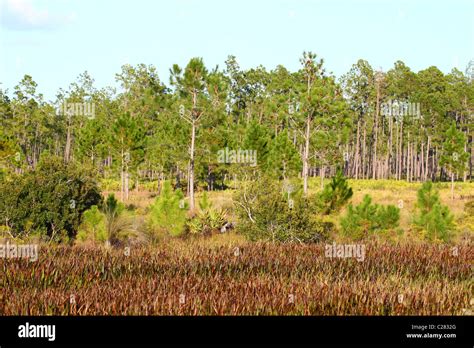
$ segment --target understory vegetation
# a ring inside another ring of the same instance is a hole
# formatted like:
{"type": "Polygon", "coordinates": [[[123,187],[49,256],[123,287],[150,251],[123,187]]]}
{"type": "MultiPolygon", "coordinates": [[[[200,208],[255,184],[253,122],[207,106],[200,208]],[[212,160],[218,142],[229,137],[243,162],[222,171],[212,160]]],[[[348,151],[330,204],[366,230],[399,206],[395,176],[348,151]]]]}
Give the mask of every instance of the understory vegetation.
{"type": "MultiPolygon", "coordinates": [[[[47,242],[91,243],[95,244],[108,243],[119,246],[126,244],[155,244],[167,238],[188,238],[203,237],[221,233],[237,232],[254,241],[313,243],[335,240],[360,241],[374,239],[393,241],[404,239],[404,232],[409,232],[409,239],[451,243],[461,240],[471,240],[469,208],[472,204],[468,200],[465,213],[459,215],[458,224],[447,205],[442,204],[436,185],[428,181],[409,193],[416,202],[408,215],[409,221],[400,226],[401,210],[405,209],[403,200],[393,200],[393,204],[377,204],[368,193],[358,204],[351,202],[354,193],[349,182],[339,170],[323,189],[304,196],[301,180],[277,180],[271,177],[261,177],[256,181],[240,182],[225,206],[216,206],[206,190],[199,194],[198,208],[192,210],[180,188],[175,189],[170,181],[162,181],[158,195],[147,205],[137,206],[120,202],[112,192],[105,197],[100,194],[100,188],[90,172],[81,170],[72,165],[66,165],[59,159],[52,158],[41,162],[37,169],[15,180],[3,181],[2,188],[3,199],[0,204],[0,217],[5,223],[0,230],[3,236],[21,241],[37,239],[47,242]]],[[[387,191],[388,187],[378,187],[387,191]]],[[[374,185],[386,185],[382,182],[374,185]]]]}

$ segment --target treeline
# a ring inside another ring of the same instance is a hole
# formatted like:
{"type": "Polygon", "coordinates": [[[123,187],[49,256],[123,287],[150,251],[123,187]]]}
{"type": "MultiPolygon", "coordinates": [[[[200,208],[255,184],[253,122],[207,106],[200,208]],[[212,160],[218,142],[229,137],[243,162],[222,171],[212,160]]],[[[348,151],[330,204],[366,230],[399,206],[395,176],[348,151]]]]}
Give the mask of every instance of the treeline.
{"type": "Polygon", "coordinates": [[[332,176],[339,166],[345,175],[354,178],[417,180],[467,180],[472,178],[472,119],[474,104],[473,63],[465,73],[455,69],[446,75],[433,66],[415,73],[400,60],[387,72],[375,71],[366,60],[360,60],[340,79],[325,71],[324,62],[314,54],[305,52],[301,58],[301,69],[292,73],[281,65],[270,71],[261,66],[246,70],[240,68],[235,57],[229,55],[224,68],[207,69],[201,58],[192,58],[185,68],[174,65],[170,70],[170,80],[168,85],[160,80],[154,67],[141,64],[135,66],[125,65],[115,77],[121,88],[95,89],[93,79],[86,71],[65,90],[60,89],[54,102],[45,101],[32,77],[26,75],[12,91],[0,90],[0,158],[3,176],[9,173],[21,173],[36,167],[41,156],[61,156],[65,161],[93,167],[102,178],[121,178],[122,198],[127,199],[130,187],[137,187],[146,181],[171,179],[189,195],[192,209],[194,205],[194,191],[198,186],[209,190],[225,188],[226,179],[248,177],[263,174],[283,179],[300,176],[306,193],[308,176],[332,176]],[[246,161],[246,157],[237,154],[256,153],[256,161],[246,161]],[[223,150],[227,155],[220,159],[223,150]]]}

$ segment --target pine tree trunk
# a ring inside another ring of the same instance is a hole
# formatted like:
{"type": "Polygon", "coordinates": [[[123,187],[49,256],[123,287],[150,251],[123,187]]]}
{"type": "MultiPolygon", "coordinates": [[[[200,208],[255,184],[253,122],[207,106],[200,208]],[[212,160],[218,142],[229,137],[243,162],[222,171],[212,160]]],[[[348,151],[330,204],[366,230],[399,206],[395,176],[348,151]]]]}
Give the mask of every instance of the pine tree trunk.
{"type": "Polygon", "coordinates": [[[407,182],[410,182],[410,133],[408,133],[407,146],[407,153],[406,160],[407,164],[406,166],[407,170],[406,177],[407,182]]]}
{"type": "Polygon", "coordinates": [[[386,169],[387,173],[386,172],[387,178],[392,176],[392,171],[393,147],[393,124],[392,117],[390,117],[389,120],[389,144],[388,149],[386,169]]]}
{"type": "Polygon", "coordinates": [[[416,179],[418,182],[422,178],[422,174],[421,172],[423,164],[423,142],[421,145],[421,151],[422,152],[418,153],[418,149],[415,151],[417,151],[416,156],[416,161],[417,175],[416,179]]]}
{"type": "MultiPolygon", "coordinates": [[[[464,170],[463,175],[463,182],[466,182],[467,176],[467,170],[464,170]]],[[[464,145],[464,150],[467,154],[467,140],[466,143],[464,145]]],[[[465,134],[465,139],[469,139],[467,132],[465,134]]]]}
{"type": "Polygon", "coordinates": [[[397,122],[396,125],[396,137],[395,135],[396,141],[396,147],[395,166],[395,177],[398,181],[399,178],[399,174],[398,176],[399,170],[399,141],[400,143],[399,136],[399,126],[397,122]]]}
{"type": "Polygon", "coordinates": [[[421,158],[420,157],[421,172],[420,177],[421,181],[423,181],[425,176],[424,159],[424,144],[422,140],[421,145],[421,150],[420,154],[421,158]]]}
{"type": "Polygon", "coordinates": [[[192,126],[192,136],[191,140],[190,159],[189,182],[190,202],[190,210],[194,210],[195,206],[194,197],[194,159],[195,143],[195,139],[196,129],[194,120],[193,119],[192,126]]]}
{"type": "Polygon", "coordinates": [[[380,87],[378,82],[377,85],[377,90],[376,107],[375,118],[374,141],[372,166],[372,170],[373,174],[372,175],[372,179],[376,179],[377,163],[377,152],[378,132],[378,125],[379,113],[380,105],[379,107],[380,97],[380,87]]]}
{"type": "Polygon", "coordinates": [[[305,196],[307,196],[308,186],[308,168],[309,154],[310,136],[310,132],[311,120],[309,115],[308,115],[306,123],[305,140],[305,144],[303,156],[303,170],[302,174],[303,178],[303,191],[305,196]]]}
{"type": "Polygon", "coordinates": [[[367,133],[366,128],[366,123],[364,120],[364,125],[363,130],[364,128],[363,139],[362,160],[362,178],[365,179],[366,179],[366,172],[367,174],[366,167],[366,159],[367,155],[366,150],[366,137],[367,133]]]}
{"type": "Polygon", "coordinates": [[[121,159],[121,199],[123,202],[124,198],[124,178],[124,153],[122,148],[121,159]]]}
{"type": "Polygon", "coordinates": [[[359,118],[357,125],[356,145],[355,152],[355,179],[358,179],[359,175],[359,171],[360,153],[360,120],[359,118]]]}
{"type": "Polygon", "coordinates": [[[426,181],[429,175],[429,157],[430,141],[430,137],[428,136],[426,151],[425,168],[425,175],[424,180],[426,181]]]}
{"type": "Polygon", "coordinates": [[[401,180],[402,178],[403,166],[403,119],[400,124],[399,141],[399,163],[398,170],[399,168],[398,176],[398,180],[401,180]]]}

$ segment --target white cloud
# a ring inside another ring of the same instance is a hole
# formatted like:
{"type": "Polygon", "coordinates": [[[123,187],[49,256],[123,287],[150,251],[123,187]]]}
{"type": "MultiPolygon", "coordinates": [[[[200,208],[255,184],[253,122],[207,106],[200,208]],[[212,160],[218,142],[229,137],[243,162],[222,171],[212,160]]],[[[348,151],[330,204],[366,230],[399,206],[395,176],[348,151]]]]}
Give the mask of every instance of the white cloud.
{"type": "Polygon", "coordinates": [[[1,6],[0,20],[2,26],[9,29],[20,30],[43,29],[53,29],[68,23],[74,19],[74,14],[62,15],[53,14],[49,11],[45,9],[40,9],[36,6],[39,2],[32,0],[3,0],[1,6]]]}

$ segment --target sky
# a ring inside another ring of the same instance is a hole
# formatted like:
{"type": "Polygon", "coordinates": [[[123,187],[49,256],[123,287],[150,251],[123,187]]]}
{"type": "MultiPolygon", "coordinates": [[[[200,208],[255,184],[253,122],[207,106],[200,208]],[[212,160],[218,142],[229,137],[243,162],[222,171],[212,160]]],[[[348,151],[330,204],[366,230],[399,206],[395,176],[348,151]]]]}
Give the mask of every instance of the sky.
{"type": "Polygon", "coordinates": [[[207,67],[224,67],[228,55],[235,55],[241,67],[246,69],[262,65],[270,70],[281,64],[293,72],[299,69],[299,59],[303,51],[312,51],[325,60],[326,69],[339,77],[347,72],[358,59],[365,59],[376,69],[389,70],[397,60],[402,60],[415,72],[434,65],[447,74],[454,66],[463,72],[474,55],[474,0],[187,0],[0,0],[0,88],[11,92],[25,74],[31,75],[38,84],[38,91],[44,95],[46,100],[53,100],[60,87],[66,89],[86,69],[95,80],[95,87],[118,86],[115,76],[124,64],[151,64],[155,66],[162,81],[169,85],[169,68],[176,63],[184,67],[191,57],[202,57],[207,67]]]}

